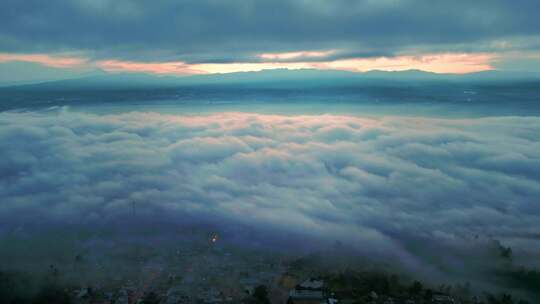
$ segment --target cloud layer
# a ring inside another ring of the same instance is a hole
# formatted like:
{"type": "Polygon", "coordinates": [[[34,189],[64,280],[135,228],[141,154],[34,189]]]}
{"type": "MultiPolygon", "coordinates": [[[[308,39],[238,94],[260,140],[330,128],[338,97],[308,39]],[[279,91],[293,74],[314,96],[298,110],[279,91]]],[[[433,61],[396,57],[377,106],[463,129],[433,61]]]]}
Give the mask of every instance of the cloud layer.
{"type": "Polygon", "coordinates": [[[470,120],[389,117],[377,119],[334,115],[292,116],[233,113],[178,116],[139,112],[109,115],[68,112],[2,112],[0,116],[0,228],[3,233],[37,226],[43,232],[49,227],[100,227],[104,225],[124,225],[136,207],[138,225],[149,221],[165,225],[181,224],[218,227],[238,227],[242,232],[236,237],[243,238],[252,230],[259,230],[282,241],[291,241],[299,236],[331,242],[338,241],[372,256],[393,257],[410,269],[430,269],[426,265],[438,259],[455,271],[472,268],[458,263],[471,263],[456,257],[478,253],[478,246],[463,240],[491,236],[519,246],[515,252],[524,256],[540,252],[536,242],[540,219],[538,200],[540,196],[540,119],[533,117],[486,118],[470,120]]]}
{"type": "Polygon", "coordinates": [[[276,0],[244,1],[235,0],[223,2],[211,0],[189,1],[165,0],[155,4],[137,0],[114,0],[80,1],[50,0],[45,7],[37,0],[23,1],[8,0],[3,3],[4,8],[0,13],[0,70],[10,71],[5,83],[20,81],[40,81],[74,77],[83,73],[124,72],[185,75],[247,71],[282,68],[295,69],[332,69],[358,72],[372,70],[396,71],[414,69],[440,73],[468,73],[496,69],[539,72],[540,26],[535,13],[540,9],[538,2],[533,0],[504,1],[500,0],[459,1],[374,0],[298,1],[276,0]],[[8,65],[14,60],[38,64],[33,68],[8,65]],[[34,74],[51,75],[43,79],[34,74]],[[53,66],[56,70],[48,71],[53,66]]]}
{"type": "Polygon", "coordinates": [[[215,62],[252,62],[260,53],[298,52],[308,50],[343,50],[330,54],[332,58],[364,58],[439,51],[460,53],[473,51],[488,52],[510,48],[514,50],[538,50],[539,23],[535,13],[540,8],[538,2],[533,0],[505,1],[429,1],[402,0],[374,1],[370,0],[308,1],[175,1],[169,0],[156,3],[127,0],[76,1],[54,0],[43,6],[40,1],[22,1],[8,0],[3,3],[4,8],[0,14],[0,51],[11,53],[54,53],[66,51],[84,51],[96,58],[117,59],[136,61],[160,60],[210,63],[215,62]]]}
{"type": "Polygon", "coordinates": [[[84,221],[117,216],[130,201],[152,209],[161,209],[179,213],[196,210],[209,211],[228,216],[248,217],[275,224],[279,223],[324,231],[325,227],[344,226],[373,229],[379,232],[429,233],[435,230],[451,233],[481,232],[496,234],[526,233],[535,231],[538,222],[535,198],[539,195],[540,120],[536,118],[490,118],[471,120],[448,120],[404,118],[365,119],[351,116],[278,116],[238,113],[227,113],[202,116],[172,116],[150,113],[134,113],[102,116],[80,113],[2,113],[0,117],[1,169],[2,216],[9,221],[16,212],[46,209],[41,216],[84,221]]]}

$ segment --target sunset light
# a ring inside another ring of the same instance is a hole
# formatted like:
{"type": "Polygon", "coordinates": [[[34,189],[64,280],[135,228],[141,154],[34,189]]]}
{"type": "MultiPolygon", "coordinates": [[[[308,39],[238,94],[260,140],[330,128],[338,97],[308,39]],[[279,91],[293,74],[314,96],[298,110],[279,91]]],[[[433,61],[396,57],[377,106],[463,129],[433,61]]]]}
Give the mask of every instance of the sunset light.
{"type": "Polygon", "coordinates": [[[188,63],[180,61],[152,62],[118,60],[116,59],[92,61],[88,58],[74,57],[60,57],[44,54],[19,55],[15,54],[0,54],[0,62],[17,61],[33,62],[59,68],[83,67],[90,68],[98,68],[108,72],[121,72],[184,75],[243,72],[252,71],[258,71],[270,69],[301,69],[338,70],[356,72],[364,72],[372,70],[391,71],[401,71],[413,69],[438,73],[458,73],[456,74],[484,71],[493,69],[491,62],[498,57],[494,54],[482,53],[454,53],[432,54],[417,56],[380,57],[372,58],[356,58],[328,61],[280,61],[285,59],[326,56],[330,53],[307,52],[267,54],[261,54],[260,57],[267,60],[263,62],[213,63],[188,63]]]}

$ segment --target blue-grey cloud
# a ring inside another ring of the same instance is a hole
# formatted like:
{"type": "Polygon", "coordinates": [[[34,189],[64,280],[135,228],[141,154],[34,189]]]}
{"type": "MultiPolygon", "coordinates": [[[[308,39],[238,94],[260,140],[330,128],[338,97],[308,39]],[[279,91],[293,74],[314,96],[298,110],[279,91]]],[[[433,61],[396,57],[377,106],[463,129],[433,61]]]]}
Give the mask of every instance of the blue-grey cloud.
{"type": "Polygon", "coordinates": [[[517,257],[537,254],[540,250],[533,236],[539,229],[540,215],[537,199],[540,194],[540,119],[533,117],[482,118],[456,120],[394,117],[368,119],[351,116],[290,116],[235,113],[226,113],[197,116],[174,116],[151,113],[130,113],[104,116],[72,112],[2,112],[0,116],[0,221],[3,232],[37,225],[43,229],[48,226],[100,227],[104,224],[121,223],[130,216],[133,205],[138,209],[138,223],[157,219],[161,222],[250,227],[244,229],[262,229],[284,240],[293,235],[303,235],[331,242],[339,240],[358,250],[382,257],[391,256],[411,269],[418,267],[429,269],[430,262],[423,260],[426,250],[437,251],[438,259],[456,264],[456,256],[465,255],[478,246],[466,241],[476,235],[499,238],[509,244],[520,244],[524,238],[531,242],[526,248],[519,246],[516,251],[517,257]]]}
{"type": "Polygon", "coordinates": [[[118,1],[76,1],[52,0],[45,5],[40,1],[21,1],[9,0],[3,2],[0,14],[0,52],[41,52],[84,51],[95,57],[109,57],[152,60],[185,60],[193,62],[207,61],[222,62],[250,60],[256,53],[324,49],[343,49],[345,58],[351,54],[385,55],[418,50],[457,50],[470,51],[493,50],[498,42],[505,41],[513,47],[527,48],[532,47],[524,41],[538,38],[540,26],[536,13],[540,8],[538,2],[533,0],[505,1],[422,1],[404,0],[372,1],[368,0],[354,1],[343,0],[337,1],[167,1],[153,2],[124,0],[118,1]],[[519,43],[511,45],[517,38],[519,43]]]}

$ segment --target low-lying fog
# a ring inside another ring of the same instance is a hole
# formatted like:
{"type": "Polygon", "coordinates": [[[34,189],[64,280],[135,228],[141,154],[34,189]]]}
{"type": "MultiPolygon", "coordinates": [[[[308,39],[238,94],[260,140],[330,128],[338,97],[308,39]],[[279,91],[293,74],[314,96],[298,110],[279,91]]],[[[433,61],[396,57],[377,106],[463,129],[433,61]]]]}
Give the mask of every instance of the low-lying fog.
{"type": "Polygon", "coordinates": [[[339,115],[335,114],[291,115],[232,112],[173,114],[142,112],[94,113],[63,108],[56,110],[0,113],[0,261],[2,268],[43,271],[51,264],[68,266],[79,254],[98,261],[105,271],[116,272],[136,253],[163,257],[191,246],[204,248],[215,234],[224,246],[247,252],[257,251],[287,256],[323,252],[353,257],[356,264],[390,265],[394,270],[408,272],[420,277],[453,280],[482,281],[501,260],[498,249],[512,247],[514,264],[530,267],[538,266],[540,217],[540,117],[499,117],[455,119],[420,117],[339,115]]]}

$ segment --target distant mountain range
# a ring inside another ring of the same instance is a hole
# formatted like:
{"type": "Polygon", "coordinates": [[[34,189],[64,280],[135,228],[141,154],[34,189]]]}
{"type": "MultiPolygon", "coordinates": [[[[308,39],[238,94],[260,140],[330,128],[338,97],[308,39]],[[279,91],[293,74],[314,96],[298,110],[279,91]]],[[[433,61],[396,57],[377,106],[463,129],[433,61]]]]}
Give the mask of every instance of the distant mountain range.
{"type": "Polygon", "coordinates": [[[431,82],[486,82],[531,81],[540,81],[540,73],[493,71],[489,71],[465,74],[440,74],[415,70],[400,71],[392,72],[375,70],[361,73],[343,71],[306,69],[295,70],[281,69],[274,69],[255,72],[244,72],[221,74],[213,74],[186,76],[165,76],[145,74],[125,73],[116,74],[98,73],[90,76],[44,82],[11,86],[2,88],[12,90],[59,90],[92,89],[137,88],[167,88],[191,86],[235,86],[273,88],[348,87],[357,85],[390,82],[394,84],[404,83],[431,82]]]}
{"type": "Polygon", "coordinates": [[[493,71],[459,75],[455,74],[439,74],[413,70],[396,72],[376,71],[357,73],[343,71],[297,70],[282,70],[187,76],[183,77],[161,76],[145,74],[118,74],[100,73],[71,79],[19,85],[0,88],[0,111],[24,108],[48,108],[58,106],[119,105],[156,104],[175,105],[236,104],[246,105],[254,103],[276,104],[280,103],[295,104],[314,103],[329,104],[338,103],[351,104],[394,105],[398,103],[417,104],[461,104],[464,109],[473,106],[488,105],[504,114],[511,113],[526,114],[539,113],[540,75],[532,73],[517,73],[493,71]]]}

